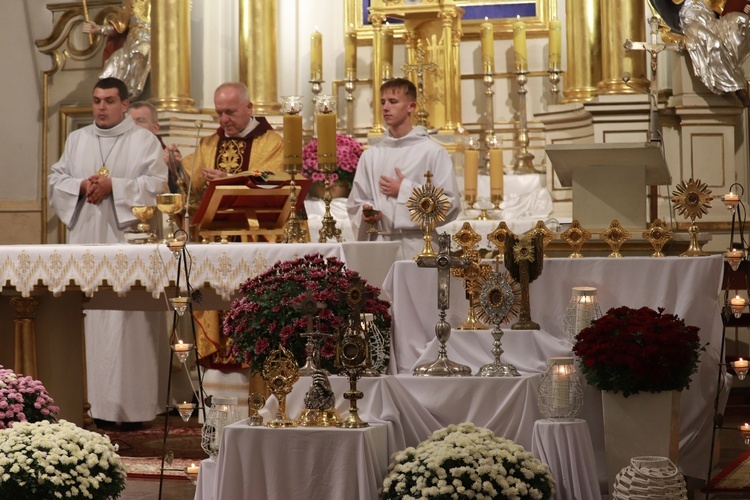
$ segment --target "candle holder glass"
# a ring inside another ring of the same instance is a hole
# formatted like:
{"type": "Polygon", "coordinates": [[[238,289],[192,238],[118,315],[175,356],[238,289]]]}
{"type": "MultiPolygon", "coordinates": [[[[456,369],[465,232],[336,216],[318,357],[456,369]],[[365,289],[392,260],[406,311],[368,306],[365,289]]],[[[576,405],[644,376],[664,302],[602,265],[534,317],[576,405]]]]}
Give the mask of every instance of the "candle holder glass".
{"type": "Polygon", "coordinates": [[[184,403],[176,405],[178,412],[180,416],[184,422],[188,422],[194,411],[196,407],[196,403],[184,403]]]}
{"type": "Polygon", "coordinates": [[[744,423],[744,424],[740,426],[740,431],[743,437],[744,442],[746,446],[750,446],[750,424],[746,423],[744,423]]]}
{"type": "Polygon", "coordinates": [[[170,303],[179,316],[183,316],[187,308],[189,301],[189,297],[180,296],[174,297],[169,299],[170,303]]]}
{"type": "Polygon", "coordinates": [[[203,450],[212,458],[216,460],[218,456],[222,438],[223,428],[239,420],[237,409],[237,403],[238,401],[236,397],[212,397],[208,403],[209,407],[202,429],[201,436],[201,445],[203,450]]]}
{"type": "Polygon", "coordinates": [[[744,251],[737,249],[726,251],[725,258],[729,264],[732,270],[733,271],[737,271],[741,262],[744,258],[744,251]]]}
{"type": "Polygon", "coordinates": [[[744,380],[748,371],[750,367],[748,361],[741,358],[737,361],[731,362],[732,367],[739,380],[744,380]]]}
{"type": "Polygon", "coordinates": [[[185,363],[194,345],[190,343],[183,343],[181,340],[177,343],[172,345],[172,349],[175,355],[181,363],[185,363]]]}
{"type": "Polygon", "coordinates": [[[193,465],[185,468],[185,474],[186,476],[194,486],[198,484],[197,483],[199,472],[195,472],[193,469],[193,465]]]}
{"type": "Polygon", "coordinates": [[[538,402],[540,413],[549,420],[564,421],[573,421],[581,411],[583,404],[583,390],[580,381],[577,377],[573,357],[554,357],[547,360],[547,368],[542,378],[539,388],[538,402]]]}
{"type": "Polygon", "coordinates": [[[581,287],[573,287],[571,298],[565,312],[563,320],[565,337],[574,345],[576,341],[575,338],[582,329],[589,327],[592,321],[602,317],[602,312],[597,297],[597,288],[593,287],[579,286],[581,287]]]}
{"type": "Polygon", "coordinates": [[[736,297],[730,300],[730,308],[735,318],[740,318],[743,312],[746,305],[746,301],[738,295],[736,297]]]}

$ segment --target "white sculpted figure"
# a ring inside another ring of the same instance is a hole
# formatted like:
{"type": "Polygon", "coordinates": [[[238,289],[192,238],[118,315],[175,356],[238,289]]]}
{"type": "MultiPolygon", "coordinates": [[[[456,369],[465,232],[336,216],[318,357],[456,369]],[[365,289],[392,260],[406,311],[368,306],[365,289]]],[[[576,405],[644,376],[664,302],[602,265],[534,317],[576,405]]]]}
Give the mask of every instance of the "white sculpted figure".
{"type": "MultiPolygon", "coordinates": [[[[112,52],[105,62],[103,70],[99,78],[113,77],[125,82],[128,88],[130,101],[136,99],[142,92],[151,67],[150,59],[151,41],[150,14],[151,6],[150,0],[125,0],[122,9],[118,10],[116,15],[107,17],[107,24],[101,26],[89,21],[83,23],[83,32],[101,34],[109,37],[107,48],[113,43],[116,48],[118,44],[116,40],[124,36],[124,41],[121,46],[112,52]]],[[[108,52],[105,48],[105,57],[108,52]]]]}
{"type": "Polygon", "coordinates": [[[744,8],[730,11],[720,2],[701,0],[671,0],[676,4],[683,3],[679,13],[681,26],[696,75],[713,93],[720,94],[734,91],[746,107],[750,105],[746,88],[747,84],[741,67],[750,52],[750,41],[747,36],[750,23],[750,12],[749,3],[745,2],[744,8]]]}

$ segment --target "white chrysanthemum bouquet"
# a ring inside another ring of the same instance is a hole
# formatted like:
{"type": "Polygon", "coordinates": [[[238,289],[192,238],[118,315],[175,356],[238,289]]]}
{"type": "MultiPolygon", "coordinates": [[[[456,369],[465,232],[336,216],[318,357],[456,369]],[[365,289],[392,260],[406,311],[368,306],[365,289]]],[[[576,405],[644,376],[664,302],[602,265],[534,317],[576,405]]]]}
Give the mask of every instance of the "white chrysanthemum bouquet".
{"type": "Polygon", "coordinates": [[[495,436],[489,429],[478,427],[471,423],[464,423],[459,425],[451,425],[438,431],[415,448],[410,447],[394,455],[380,493],[381,500],[410,499],[486,499],[542,500],[552,498],[554,494],[554,480],[548,467],[521,446],[509,440],[495,436]]]}
{"type": "Polygon", "coordinates": [[[80,428],[69,422],[63,420],[54,423],[43,421],[35,423],[23,422],[15,423],[11,428],[0,431],[0,499],[29,500],[43,500],[60,498],[71,499],[93,499],[102,500],[118,498],[125,487],[126,472],[109,437],[80,428]]]}

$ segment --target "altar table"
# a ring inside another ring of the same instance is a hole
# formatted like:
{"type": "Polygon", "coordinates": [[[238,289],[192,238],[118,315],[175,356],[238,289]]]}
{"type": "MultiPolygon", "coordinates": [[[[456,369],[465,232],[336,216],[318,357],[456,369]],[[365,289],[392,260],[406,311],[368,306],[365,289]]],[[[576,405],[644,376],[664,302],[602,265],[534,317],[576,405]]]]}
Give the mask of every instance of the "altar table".
{"type": "Polygon", "coordinates": [[[388,431],[386,425],[376,424],[360,429],[318,428],[303,428],[274,429],[265,427],[249,427],[242,421],[224,428],[220,451],[215,467],[206,460],[202,461],[199,479],[201,487],[196,489],[195,500],[284,500],[301,498],[335,500],[371,500],[377,498],[377,490],[386,474],[389,458],[386,447],[388,431]],[[214,491],[211,496],[206,496],[206,491],[214,491]]]}
{"type": "MultiPolygon", "coordinates": [[[[116,244],[112,245],[16,245],[0,246],[0,281],[3,297],[14,299],[33,298],[39,302],[30,312],[21,310],[21,305],[12,306],[9,300],[0,300],[0,324],[10,325],[18,314],[18,321],[35,321],[36,339],[37,378],[41,380],[61,408],[61,418],[81,424],[83,407],[82,314],[83,309],[171,310],[166,297],[175,295],[174,286],[178,262],[164,245],[147,244],[143,245],[116,244]]],[[[379,286],[398,243],[376,242],[368,245],[331,243],[285,244],[256,243],[188,244],[191,286],[203,292],[203,303],[192,303],[195,309],[226,308],[245,280],[259,274],[279,260],[288,260],[312,253],[352,261],[366,267],[374,285],[379,286]]],[[[15,345],[12,327],[5,327],[6,335],[0,335],[0,365],[14,367],[14,351],[29,345],[15,345]]],[[[138,360],[133,360],[132,370],[138,370],[138,360]]],[[[179,280],[184,287],[184,275],[179,280]]]]}
{"type": "MultiPolygon", "coordinates": [[[[592,286],[598,289],[598,298],[603,312],[617,306],[665,308],[666,312],[677,314],[689,324],[700,327],[701,342],[706,343],[706,351],[702,353],[698,372],[692,378],[690,389],[683,392],[681,400],[680,468],[685,475],[704,478],[708,463],[722,329],[719,294],[723,268],[722,255],[697,258],[666,257],[662,258],[638,257],[615,258],[545,259],[543,273],[530,287],[532,319],[541,325],[541,332],[533,332],[525,345],[520,332],[510,333],[510,325],[504,325],[504,343],[505,355],[521,360],[524,368],[540,368],[545,361],[534,356],[564,355],[563,317],[574,286],[592,286]],[[510,352],[523,347],[523,351],[510,352]]],[[[438,321],[437,304],[437,272],[433,269],[421,269],[414,262],[402,261],[395,263],[384,284],[384,291],[393,304],[392,348],[389,372],[408,375],[418,363],[434,359],[435,345],[434,325],[438,321]]],[[[454,330],[447,345],[448,356],[469,363],[475,371],[489,360],[489,351],[483,360],[480,353],[488,347],[489,331],[483,335],[454,330]],[[477,348],[475,340],[482,342],[485,347],[477,348]]],[[[604,455],[601,433],[601,401],[595,389],[585,386],[584,416],[590,427],[597,460],[604,455]]],[[[468,307],[461,281],[451,278],[450,307],[446,320],[455,328],[466,319],[468,307]]],[[[599,480],[606,483],[606,472],[602,466],[599,480]]]]}

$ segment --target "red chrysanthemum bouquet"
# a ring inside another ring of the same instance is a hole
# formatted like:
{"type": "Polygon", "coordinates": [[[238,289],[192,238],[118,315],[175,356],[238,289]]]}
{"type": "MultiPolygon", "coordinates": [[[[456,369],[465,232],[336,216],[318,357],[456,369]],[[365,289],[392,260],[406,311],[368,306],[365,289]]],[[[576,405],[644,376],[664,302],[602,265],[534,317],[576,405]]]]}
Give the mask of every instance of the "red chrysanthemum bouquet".
{"type": "Polygon", "coordinates": [[[659,308],[657,312],[647,307],[637,309],[620,307],[610,309],[604,316],[592,322],[591,326],[580,331],[572,351],[580,358],[581,371],[589,384],[603,391],[622,392],[625,397],[640,392],[661,392],[688,388],[693,374],[697,372],[700,353],[706,349],[700,344],[699,327],[685,325],[685,321],[673,314],[664,314],[664,308],[659,308]]]}

